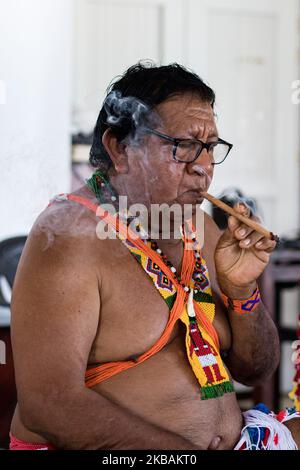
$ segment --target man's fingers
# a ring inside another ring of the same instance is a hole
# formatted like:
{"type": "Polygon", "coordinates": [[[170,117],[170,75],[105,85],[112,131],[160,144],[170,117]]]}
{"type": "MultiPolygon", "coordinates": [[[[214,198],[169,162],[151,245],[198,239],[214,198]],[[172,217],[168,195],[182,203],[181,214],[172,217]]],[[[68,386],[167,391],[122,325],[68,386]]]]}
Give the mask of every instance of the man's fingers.
{"type": "Polygon", "coordinates": [[[249,248],[255,245],[264,238],[260,233],[252,231],[251,233],[243,237],[238,245],[242,248],[249,248]]]}
{"type": "MultiPolygon", "coordinates": [[[[253,233],[258,233],[254,231],[252,227],[247,226],[246,224],[240,223],[240,224],[236,230],[235,228],[234,234],[235,238],[239,239],[237,240],[242,240],[248,237],[249,237],[249,235],[253,233]]],[[[263,235],[260,235],[260,239],[262,236],[263,235]]],[[[254,220],[254,218],[251,219],[254,220]]]]}
{"type": "Polygon", "coordinates": [[[266,238],[257,232],[253,232],[248,236],[240,240],[239,245],[241,248],[248,249],[253,247],[258,250],[260,251],[264,251],[268,253],[272,252],[276,246],[276,242],[266,238]]]}
{"type": "Polygon", "coordinates": [[[244,224],[242,224],[234,231],[234,235],[237,240],[241,240],[241,241],[249,238],[249,236],[253,233],[253,229],[249,227],[244,224]]]}
{"type": "Polygon", "coordinates": [[[250,217],[251,215],[251,209],[246,203],[242,202],[238,202],[233,206],[234,210],[247,217],[250,217]]]}
{"type": "MultiPolygon", "coordinates": [[[[230,232],[232,236],[238,240],[240,248],[248,249],[254,247],[258,250],[267,252],[269,253],[273,251],[277,243],[264,237],[261,233],[257,232],[250,227],[244,223],[240,222],[236,217],[230,216],[228,220],[228,227],[230,232]]],[[[249,208],[245,207],[243,203],[237,203],[234,207],[237,211],[243,215],[249,214],[249,208]]],[[[250,219],[258,223],[261,222],[259,218],[252,215],[250,219]]]]}
{"type": "MultiPolygon", "coordinates": [[[[253,232],[253,228],[250,227],[235,217],[231,215],[228,219],[228,227],[230,231],[236,238],[240,240],[246,237],[252,232],[253,232]]],[[[240,207],[239,213],[245,216],[258,223],[261,223],[261,221],[258,217],[254,216],[249,217],[249,213],[248,210],[242,210],[240,207]]],[[[235,210],[236,210],[237,205],[234,206],[235,210]]]]}
{"type": "Polygon", "coordinates": [[[263,251],[270,253],[275,249],[276,245],[276,241],[272,240],[270,240],[264,237],[255,244],[255,248],[258,250],[263,251]]]}

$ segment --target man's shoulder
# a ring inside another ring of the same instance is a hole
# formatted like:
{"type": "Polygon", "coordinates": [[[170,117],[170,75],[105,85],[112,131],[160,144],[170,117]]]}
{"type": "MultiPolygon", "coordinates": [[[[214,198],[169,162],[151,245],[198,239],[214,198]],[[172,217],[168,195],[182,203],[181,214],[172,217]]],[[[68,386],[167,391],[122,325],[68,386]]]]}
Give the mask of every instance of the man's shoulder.
{"type": "Polygon", "coordinates": [[[66,196],[54,197],[48,206],[38,217],[33,227],[35,233],[43,232],[50,235],[63,238],[64,236],[76,238],[78,240],[94,233],[95,235],[95,226],[97,219],[95,214],[87,207],[75,201],[67,199],[66,196]]]}
{"type": "MultiPolygon", "coordinates": [[[[65,250],[65,253],[73,251],[76,252],[85,247],[85,253],[88,254],[88,247],[93,247],[97,240],[96,231],[97,222],[98,220],[96,214],[87,207],[69,199],[63,196],[52,198],[50,203],[39,215],[35,221],[29,235],[26,248],[39,251],[49,255],[57,250],[65,250]]],[[[92,199],[86,198],[87,201],[92,199]]]]}
{"type": "Polygon", "coordinates": [[[111,253],[116,251],[116,240],[104,240],[99,237],[98,228],[99,218],[94,210],[90,206],[96,210],[98,206],[98,201],[85,189],[69,195],[80,196],[81,201],[88,204],[81,204],[80,202],[64,197],[55,197],[44,211],[39,215],[34,224],[29,235],[25,248],[31,252],[48,259],[60,259],[64,261],[72,259],[81,263],[99,264],[103,265],[109,262],[111,253]]]}

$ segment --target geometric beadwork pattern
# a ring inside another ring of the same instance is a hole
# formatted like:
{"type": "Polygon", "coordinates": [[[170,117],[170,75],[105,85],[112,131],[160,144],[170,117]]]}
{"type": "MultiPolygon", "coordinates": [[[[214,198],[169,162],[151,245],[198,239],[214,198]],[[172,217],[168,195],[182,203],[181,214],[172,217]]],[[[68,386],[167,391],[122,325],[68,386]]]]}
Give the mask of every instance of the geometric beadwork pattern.
{"type": "Polygon", "coordinates": [[[157,288],[158,288],[166,289],[173,293],[173,284],[169,278],[165,275],[157,264],[152,261],[152,259],[148,258],[148,261],[145,267],[145,271],[152,277],[157,288]]]}
{"type": "Polygon", "coordinates": [[[257,288],[257,291],[255,297],[248,300],[241,305],[242,310],[249,312],[251,312],[260,301],[261,299],[259,290],[257,288]]]}
{"type": "MultiPolygon", "coordinates": [[[[221,396],[227,393],[233,392],[233,387],[218,350],[214,344],[212,339],[203,326],[194,318],[189,316],[186,305],[180,319],[186,325],[186,349],[188,353],[188,359],[192,369],[201,387],[201,399],[207,399],[221,396]]],[[[121,239],[151,279],[154,285],[164,299],[170,310],[176,300],[177,293],[175,285],[155,262],[149,257],[127,240],[121,239]]],[[[215,315],[215,306],[210,285],[209,275],[205,261],[202,257],[199,249],[200,257],[195,261],[194,268],[190,283],[190,287],[194,289],[194,302],[200,306],[203,313],[208,320],[212,323],[215,315]]],[[[151,248],[151,242],[145,240],[144,242],[151,248]]]]}
{"type": "Polygon", "coordinates": [[[260,292],[258,286],[250,298],[243,300],[235,300],[227,297],[225,294],[221,293],[222,298],[224,303],[226,307],[232,310],[238,314],[251,314],[256,308],[259,304],[261,300],[260,292]]]}
{"type": "Polygon", "coordinates": [[[193,279],[195,283],[195,289],[202,290],[200,291],[204,292],[209,289],[210,285],[209,286],[209,281],[207,269],[206,265],[202,264],[198,263],[195,263],[195,267],[193,275],[193,279]]]}

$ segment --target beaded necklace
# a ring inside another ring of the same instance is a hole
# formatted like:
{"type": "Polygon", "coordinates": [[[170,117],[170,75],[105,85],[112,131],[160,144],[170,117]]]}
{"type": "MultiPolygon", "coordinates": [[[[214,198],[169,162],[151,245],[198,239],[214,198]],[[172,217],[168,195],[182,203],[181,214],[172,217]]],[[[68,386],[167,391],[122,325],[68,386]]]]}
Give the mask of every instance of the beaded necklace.
{"type": "MultiPolygon", "coordinates": [[[[215,307],[210,286],[208,271],[193,230],[183,232],[184,243],[183,266],[180,277],[176,269],[163,253],[156,242],[146,237],[138,237],[137,241],[132,238],[129,230],[127,235],[125,224],[121,222],[119,213],[115,216],[106,216],[103,208],[99,218],[106,218],[108,224],[113,227],[118,237],[125,245],[147,274],[165,301],[170,311],[170,316],[165,330],[161,338],[146,352],[136,359],[123,362],[103,364],[89,369],[86,373],[86,385],[90,387],[118,373],[142,362],[160,350],[166,343],[174,326],[176,321],[180,319],[186,327],[186,336],[185,341],[188,360],[201,387],[201,399],[213,398],[234,391],[233,387],[220,355],[218,337],[212,323],[215,315],[215,307]],[[187,249],[187,243],[193,242],[193,252],[187,249]]],[[[107,180],[98,170],[87,183],[101,203],[107,203],[107,195],[116,206],[117,196],[107,180]]],[[[132,217],[125,217],[127,224],[132,221],[132,217]]],[[[70,199],[81,203],[78,198],[70,197],[70,199]]]]}

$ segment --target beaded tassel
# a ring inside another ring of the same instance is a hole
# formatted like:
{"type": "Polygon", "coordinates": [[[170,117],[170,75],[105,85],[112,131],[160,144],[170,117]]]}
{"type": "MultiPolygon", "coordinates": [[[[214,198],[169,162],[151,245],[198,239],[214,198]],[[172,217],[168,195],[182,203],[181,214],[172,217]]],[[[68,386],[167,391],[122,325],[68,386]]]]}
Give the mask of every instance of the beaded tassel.
{"type": "Polygon", "coordinates": [[[289,393],[289,397],[294,401],[294,405],[297,411],[300,411],[300,316],[299,314],[298,322],[299,326],[297,330],[297,340],[293,342],[292,347],[294,351],[292,355],[292,361],[294,364],[295,370],[295,374],[293,380],[293,388],[291,392],[289,393]]]}

